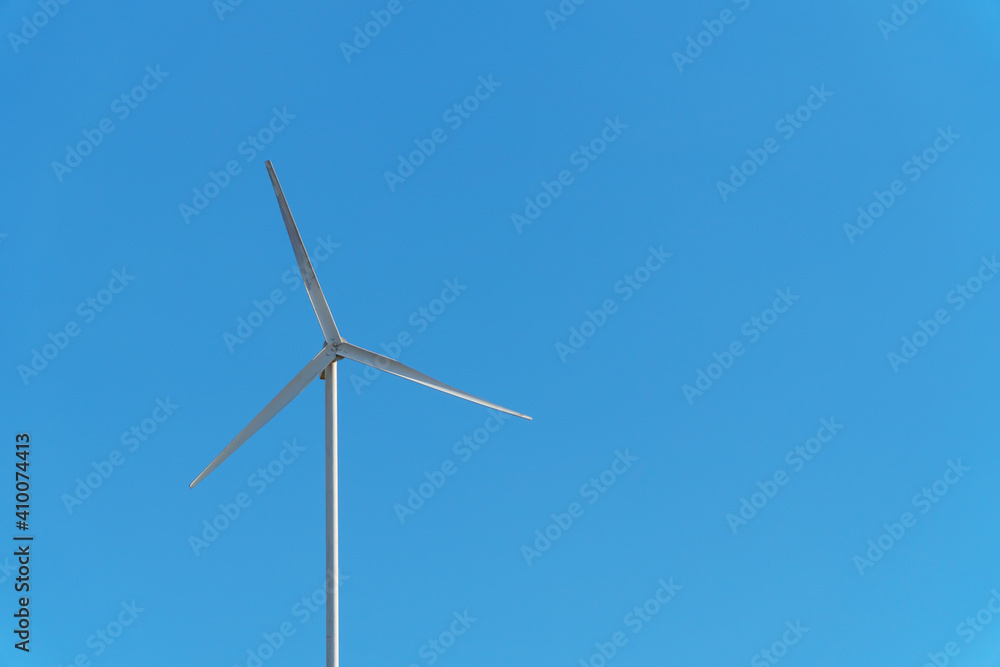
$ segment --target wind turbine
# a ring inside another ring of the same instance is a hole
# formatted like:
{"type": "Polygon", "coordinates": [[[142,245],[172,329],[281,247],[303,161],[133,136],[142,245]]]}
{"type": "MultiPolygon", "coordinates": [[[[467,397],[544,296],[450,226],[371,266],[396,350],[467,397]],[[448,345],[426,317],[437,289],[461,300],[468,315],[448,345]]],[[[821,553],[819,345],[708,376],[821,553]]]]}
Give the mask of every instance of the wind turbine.
{"type": "Polygon", "coordinates": [[[438,381],[390,358],[348,343],[340,335],[270,160],[265,162],[304,284],[324,336],[324,345],[318,354],[235,437],[195,479],[190,485],[192,489],[296,397],[319,374],[325,380],[326,474],[326,545],[327,571],[332,579],[332,592],[327,593],[327,667],[339,667],[339,547],[338,524],[338,463],[336,366],[339,359],[350,359],[460,398],[515,416],[531,420],[528,416],[484,400],[438,381]]]}

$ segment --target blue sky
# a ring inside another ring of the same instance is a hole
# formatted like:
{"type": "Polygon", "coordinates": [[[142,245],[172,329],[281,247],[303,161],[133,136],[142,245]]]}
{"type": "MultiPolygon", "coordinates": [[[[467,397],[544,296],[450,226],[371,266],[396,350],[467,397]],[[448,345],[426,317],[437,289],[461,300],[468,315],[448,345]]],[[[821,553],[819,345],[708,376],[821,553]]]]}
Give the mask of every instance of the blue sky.
{"type": "MultiPolygon", "coordinates": [[[[425,2],[94,4],[47,1],[2,3],[6,210],[0,231],[0,260],[7,314],[2,320],[4,541],[14,535],[14,434],[31,433],[32,655],[15,650],[7,632],[2,665],[268,665],[323,664],[323,389],[317,381],[193,492],[187,484],[323,345],[263,165],[273,161],[344,338],[536,419],[497,421],[487,410],[345,361],[340,367],[342,655],[343,665],[771,665],[993,665],[1000,656],[1000,587],[996,431],[1000,235],[995,222],[1000,5],[994,0],[779,4],[746,0],[684,3],[530,2],[439,4],[425,2]]],[[[0,602],[8,619],[16,604],[8,558],[0,557],[0,602]]]]}

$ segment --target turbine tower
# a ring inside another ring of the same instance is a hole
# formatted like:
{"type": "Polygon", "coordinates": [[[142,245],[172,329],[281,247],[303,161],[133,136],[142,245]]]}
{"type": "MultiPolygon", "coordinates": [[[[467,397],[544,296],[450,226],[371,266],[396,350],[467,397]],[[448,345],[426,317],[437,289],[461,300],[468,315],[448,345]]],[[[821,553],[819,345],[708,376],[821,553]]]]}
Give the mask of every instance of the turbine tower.
{"type": "Polygon", "coordinates": [[[339,566],[337,401],[336,367],[339,359],[350,359],[460,398],[515,416],[530,420],[528,416],[484,400],[438,381],[385,356],[348,343],[340,335],[270,160],[265,162],[304,284],[324,336],[324,345],[317,355],[236,436],[194,480],[190,485],[192,489],[296,397],[319,374],[325,380],[326,480],[326,544],[327,572],[332,581],[332,591],[327,588],[327,667],[339,667],[339,566]]]}

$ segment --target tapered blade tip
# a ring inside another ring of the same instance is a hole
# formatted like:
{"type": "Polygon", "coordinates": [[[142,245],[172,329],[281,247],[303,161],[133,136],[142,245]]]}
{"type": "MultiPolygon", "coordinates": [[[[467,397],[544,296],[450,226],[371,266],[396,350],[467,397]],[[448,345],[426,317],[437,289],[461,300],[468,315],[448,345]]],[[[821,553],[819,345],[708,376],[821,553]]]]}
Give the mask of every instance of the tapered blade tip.
{"type": "Polygon", "coordinates": [[[534,419],[530,416],[505,407],[499,406],[494,405],[496,404],[491,404],[494,409],[499,409],[499,411],[510,415],[530,421],[534,419]]]}

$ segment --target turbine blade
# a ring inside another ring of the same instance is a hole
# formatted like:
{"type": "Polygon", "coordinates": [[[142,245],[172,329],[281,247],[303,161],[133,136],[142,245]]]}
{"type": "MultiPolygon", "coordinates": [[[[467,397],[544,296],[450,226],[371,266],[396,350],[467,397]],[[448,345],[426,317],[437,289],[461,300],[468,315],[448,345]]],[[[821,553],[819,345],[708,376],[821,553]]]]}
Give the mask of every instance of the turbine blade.
{"type": "Polygon", "coordinates": [[[337,328],[326,300],[286,200],[271,162],[267,160],[265,164],[271,180],[299,269],[311,303],[321,326],[326,342],[341,343],[342,339],[337,328]]]}
{"type": "Polygon", "coordinates": [[[225,448],[197,477],[190,485],[192,489],[279,412],[293,399],[327,366],[336,358],[337,352],[335,347],[328,345],[294,377],[292,381],[273,399],[266,406],[225,448]]]}
{"type": "Polygon", "coordinates": [[[337,348],[338,355],[367,365],[457,397],[515,416],[530,420],[531,417],[484,400],[443,383],[383,355],[343,342],[337,348]]]}

